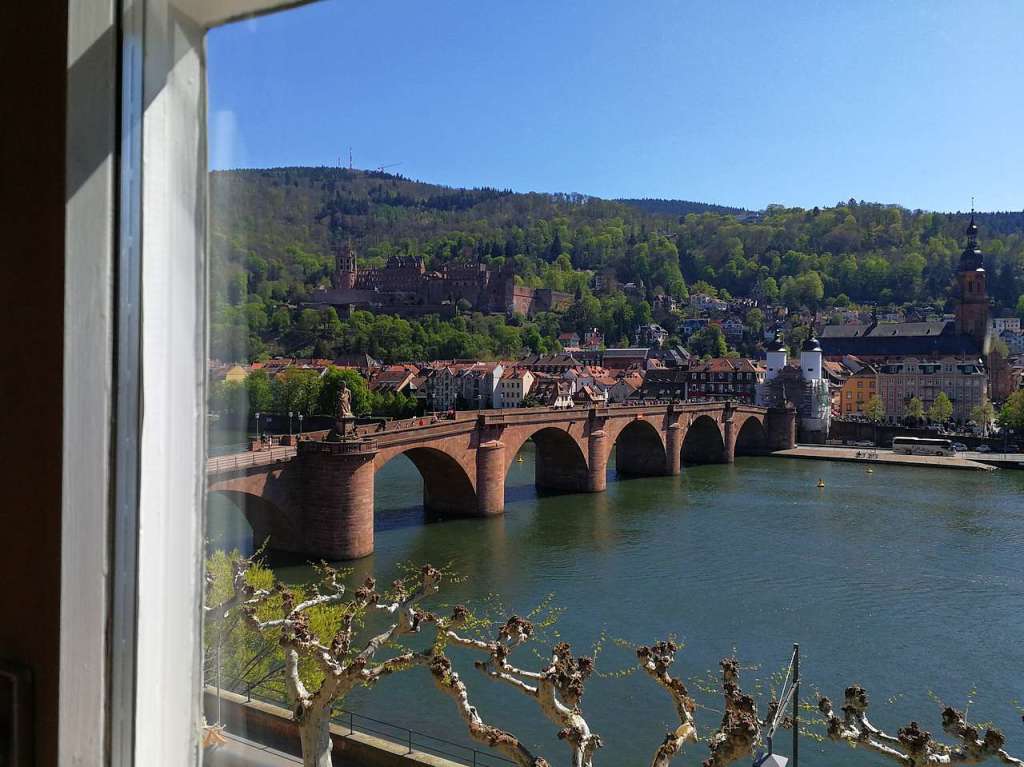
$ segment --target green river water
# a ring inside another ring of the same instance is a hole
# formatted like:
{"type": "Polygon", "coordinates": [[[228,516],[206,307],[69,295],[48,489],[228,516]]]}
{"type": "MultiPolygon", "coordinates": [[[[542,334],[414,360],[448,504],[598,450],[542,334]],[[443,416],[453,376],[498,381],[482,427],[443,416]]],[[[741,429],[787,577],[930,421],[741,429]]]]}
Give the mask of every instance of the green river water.
{"type": "MultiPolygon", "coordinates": [[[[788,662],[793,642],[801,643],[804,699],[812,700],[817,690],[840,702],[844,686],[856,682],[870,690],[876,724],[894,730],[914,718],[932,732],[940,731],[938,699],[962,707],[971,698],[970,719],[1001,725],[1014,752],[1024,752],[1024,733],[1019,710],[1024,693],[1024,471],[984,473],[878,466],[872,475],[853,464],[774,458],[741,458],[733,465],[685,467],[681,476],[617,481],[611,468],[606,494],[538,497],[533,488],[533,454],[527,444],[524,463],[511,465],[504,517],[427,523],[421,507],[421,481],[413,464],[403,457],[390,462],[376,476],[376,554],[355,564],[356,574],[391,581],[401,563],[449,564],[467,580],[444,588],[442,602],[479,604],[496,592],[508,610],[525,613],[549,596],[564,610],[556,631],[579,652],[589,653],[602,635],[629,643],[649,643],[673,634],[686,643],[674,668],[687,682],[716,669],[719,658],[735,652],[745,666],[745,688],[766,680],[788,662]]],[[[668,696],[644,675],[593,677],[583,702],[588,721],[606,742],[596,761],[600,765],[644,765],[674,722],[668,696]]],[[[389,678],[372,691],[350,696],[345,705],[364,714],[469,744],[452,704],[433,689],[424,670],[389,678]]],[[[488,722],[509,729],[556,764],[565,763],[566,750],[532,702],[463,665],[474,703],[488,722]]],[[[215,546],[250,545],[244,518],[222,499],[210,500],[210,536],[215,546]]],[[[804,738],[800,762],[805,766],[883,764],[882,758],[804,738]]],[[[598,674],[618,671],[634,661],[630,650],[606,640],[597,661],[598,674]]],[[[718,698],[699,694],[701,734],[717,726],[718,698]]],[[[697,766],[707,752],[698,745],[675,763],[697,766]]],[[[305,567],[281,567],[278,575],[292,581],[308,577],[305,567]]],[[[532,668],[539,662],[528,651],[518,661],[532,668]]],[[[789,753],[787,732],[778,751],[789,753]]]]}

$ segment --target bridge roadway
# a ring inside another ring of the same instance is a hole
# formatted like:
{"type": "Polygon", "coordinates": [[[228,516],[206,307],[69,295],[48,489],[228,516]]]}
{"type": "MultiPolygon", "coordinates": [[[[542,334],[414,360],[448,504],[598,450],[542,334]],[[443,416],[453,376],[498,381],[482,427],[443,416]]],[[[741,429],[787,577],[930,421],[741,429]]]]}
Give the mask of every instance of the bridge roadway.
{"type": "Polygon", "coordinates": [[[391,459],[404,454],[415,464],[423,479],[425,509],[443,516],[485,516],[503,513],[505,476],[524,442],[533,440],[537,453],[535,483],[539,489],[566,492],[603,492],[606,488],[606,468],[614,449],[616,470],[623,475],[654,476],[679,474],[682,463],[731,462],[737,454],[758,454],[794,447],[796,417],[794,409],[771,409],[721,402],[646,402],[575,409],[530,408],[458,412],[454,418],[425,417],[356,427],[343,441],[302,440],[295,449],[284,448],[253,454],[249,460],[234,455],[211,458],[207,466],[209,492],[227,494],[245,513],[258,544],[269,538],[271,549],[335,560],[360,558],[373,552],[374,473],[391,459]]]}

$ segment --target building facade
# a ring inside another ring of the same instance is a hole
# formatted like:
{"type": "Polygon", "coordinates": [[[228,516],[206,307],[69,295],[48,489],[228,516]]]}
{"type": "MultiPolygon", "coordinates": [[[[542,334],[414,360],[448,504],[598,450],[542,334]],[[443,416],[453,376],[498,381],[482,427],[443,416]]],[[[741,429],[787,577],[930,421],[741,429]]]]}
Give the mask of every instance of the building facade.
{"type": "Polygon", "coordinates": [[[907,404],[915,397],[923,403],[926,412],[930,409],[940,392],[945,393],[952,403],[953,409],[952,420],[964,423],[970,419],[972,410],[988,398],[988,386],[986,372],[980,360],[967,361],[954,357],[947,357],[936,360],[909,358],[878,365],[877,386],[878,395],[885,408],[887,422],[897,423],[905,416],[907,404]]]}
{"type": "Polygon", "coordinates": [[[839,397],[839,413],[843,416],[864,416],[864,408],[868,401],[877,394],[877,370],[870,365],[865,365],[848,377],[842,385],[839,397]]]}

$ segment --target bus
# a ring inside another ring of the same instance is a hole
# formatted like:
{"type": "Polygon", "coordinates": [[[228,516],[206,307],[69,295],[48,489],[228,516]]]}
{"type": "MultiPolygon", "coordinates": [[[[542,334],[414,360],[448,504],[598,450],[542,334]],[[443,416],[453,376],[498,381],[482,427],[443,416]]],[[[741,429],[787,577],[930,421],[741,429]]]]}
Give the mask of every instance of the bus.
{"type": "Polygon", "coordinates": [[[903,436],[893,437],[892,448],[894,453],[912,455],[954,456],[952,441],[948,439],[907,437],[903,436]]]}

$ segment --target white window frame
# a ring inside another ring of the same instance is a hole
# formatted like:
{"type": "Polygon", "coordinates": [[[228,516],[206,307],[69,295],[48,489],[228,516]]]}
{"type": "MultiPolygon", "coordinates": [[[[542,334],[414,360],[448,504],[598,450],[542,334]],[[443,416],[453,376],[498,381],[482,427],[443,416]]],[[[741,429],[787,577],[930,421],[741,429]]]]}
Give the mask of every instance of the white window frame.
{"type": "Polygon", "coordinates": [[[78,0],[69,3],[68,33],[66,253],[60,666],[59,764],[174,767],[200,763],[201,615],[206,443],[207,269],[206,258],[206,107],[205,32],[215,25],[301,3],[287,0],[78,0]]]}

